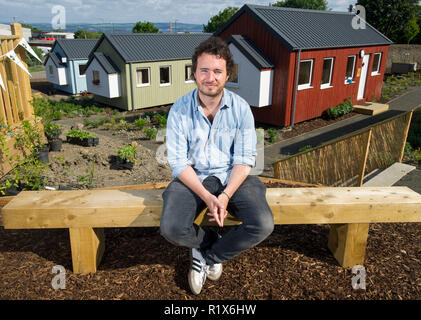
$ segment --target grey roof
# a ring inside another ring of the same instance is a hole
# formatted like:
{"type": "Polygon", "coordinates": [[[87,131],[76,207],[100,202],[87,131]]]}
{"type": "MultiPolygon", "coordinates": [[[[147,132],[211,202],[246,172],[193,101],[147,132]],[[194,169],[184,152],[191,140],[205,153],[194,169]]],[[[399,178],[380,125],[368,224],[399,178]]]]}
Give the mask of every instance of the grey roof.
{"type": "Polygon", "coordinates": [[[63,50],[69,60],[88,59],[90,53],[95,46],[99,39],[57,39],[54,45],[59,45],[63,50]]]}
{"type": "Polygon", "coordinates": [[[87,64],[88,66],[93,58],[95,58],[100,64],[107,73],[107,74],[120,73],[120,71],[118,67],[114,64],[110,58],[103,53],[101,52],[94,52],[87,64]]]}
{"type": "Polygon", "coordinates": [[[345,47],[355,47],[379,45],[388,45],[393,42],[366,22],[366,29],[354,29],[352,26],[352,20],[356,17],[355,13],[300,9],[251,5],[244,5],[230,20],[214,34],[219,35],[234,21],[244,12],[248,13],[253,17],[270,33],[287,48],[291,51],[302,49],[315,49],[345,47]]]}
{"type": "Polygon", "coordinates": [[[54,64],[57,68],[60,67],[65,67],[65,66],[61,61],[57,55],[53,52],[50,51],[46,56],[44,60],[44,64],[45,66],[49,58],[50,59],[51,59],[54,64]]]}
{"type": "Polygon", "coordinates": [[[259,69],[266,69],[275,67],[274,63],[253,43],[250,39],[245,36],[239,35],[232,35],[227,39],[227,43],[231,43],[235,44],[238,49],[259,69]]]}
{"type": "MultiPolygon", "coordinates": [[[[195,48],[202,42],[213,35],[209,33],[191,34],[141,34],[143,33],[114,34],[104,33],[101,39],[106,38],[126,63],[135,62],[172,60],[189,59],[192,57],[195,48]]],[[[94,50],[99,46],[99,42],[94,49],[94,50]]]]}

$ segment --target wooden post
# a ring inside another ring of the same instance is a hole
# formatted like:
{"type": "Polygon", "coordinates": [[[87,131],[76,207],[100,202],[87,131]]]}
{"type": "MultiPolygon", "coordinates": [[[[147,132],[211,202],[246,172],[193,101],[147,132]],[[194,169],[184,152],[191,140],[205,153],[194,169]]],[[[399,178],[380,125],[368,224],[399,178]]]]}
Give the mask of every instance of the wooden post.
{"type": "Polygon", "coordinates": [[[369,226],[368,222],[363,224],[342,224],[330,225],[328,247],[335,258],[342,267],[351,268],[356,265],[363,265],[365,256],[367,238],[368,236],[369,226]]]}
{"type": "Polygon", "coordinates": [[[368,132],[367,137],[365,153],[362,156],[361,160],[361,164],[360,179],[358,183],[358,187],[361,187],[363,184],[364,177],[365,173],[366,165],[369,152],[370,145],[372,134],[372,130],[371,128],[368,132]]]}
{"type": "Polygon", "coordinates": [[[404,154],[406,143],[411,122],[411,121],[413,114],[414,110],[410,111],[409,117],[406,128],[405,129],[402,145],[401,151],[398,162],[402,162],[402,161],[404,154]]]}
{"type": "MultiPolygon", "coordinates": [[[[4,99],[3,100],[5,109],[6,117],[5,117],[7,126],[8,125],[13,125],[14,123],[12,111],[13,105],[12,107],[10,96],[11,96],[10,81],[8,81],[9,77],[8,76],[7,63],[8,63],[6,59],[8,59],[7,57],[3,57],[0,64],[0,72],[4,83],[5,89],[1,88],[4,99]]],[[[7,40],[3,40],[0,42],[1,44],[1,50],[0,52],[2,55],[8,52],[7,45],[7,40]]]]}
{"type": "Polygon", "coordinates": [[[69,228],[73,267],[73,272],[76,274],[80,274],[95,273],[100,262],[105,248],[105,243],[104,228],[69,228]]]}

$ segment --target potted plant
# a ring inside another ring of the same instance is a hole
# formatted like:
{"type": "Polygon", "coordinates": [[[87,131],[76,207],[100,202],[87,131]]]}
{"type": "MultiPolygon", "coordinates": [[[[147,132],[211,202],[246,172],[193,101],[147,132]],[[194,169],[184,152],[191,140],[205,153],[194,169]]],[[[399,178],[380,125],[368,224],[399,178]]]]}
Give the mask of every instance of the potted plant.
{"type": "Polygon", "coordinates": [[[67,142],[83,146],[94,146],[98,144],[99,143],[99,139],[96,135],[95,133],[92,133],[76,129],[72,129],[66,133],[66,136],[67,142]]]}
{"type": "Polygon", "coordinates": [[[62,127],[60,125],[56,124],[55,124],[51,121],[47,121],[44,125],[44,131],[49,143],[50,151],[60,151],[62,146],[62,141],[59,137],[62,131],[62,127]]]}
{"type": "Polygon", "coordinates": [[[128,169],[132,170],[135,163],[136,165],[136,152],[137,154],[136,144],[133,143],[117,149],[117,154],[120,159],[120,163],[119,163],[122,168],[128,169]]]}

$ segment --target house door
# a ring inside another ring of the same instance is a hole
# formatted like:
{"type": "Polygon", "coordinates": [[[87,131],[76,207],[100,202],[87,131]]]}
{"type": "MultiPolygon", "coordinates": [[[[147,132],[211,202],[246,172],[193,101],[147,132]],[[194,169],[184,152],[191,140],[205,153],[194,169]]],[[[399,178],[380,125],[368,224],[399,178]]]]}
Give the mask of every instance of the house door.
{"type": "Polygon", "coordinates": [[[357,100],[360,100],[364,98],[365,84],[366,86],[367,77],[368,73],[369,59],[370,55],[366,54],[363,58],[362,68],[360,78],[359,86],[358,91],[357,100]]]}

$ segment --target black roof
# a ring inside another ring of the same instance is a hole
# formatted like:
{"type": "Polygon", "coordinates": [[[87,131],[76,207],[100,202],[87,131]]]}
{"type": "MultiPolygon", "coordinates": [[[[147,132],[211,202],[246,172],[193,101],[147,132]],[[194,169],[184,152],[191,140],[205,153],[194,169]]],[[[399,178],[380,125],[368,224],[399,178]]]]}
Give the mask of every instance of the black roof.
{"type": "Polygon", "coordinates": [[[92,59],[95,58],[100,64],[104,70],[108,74],[120,73],[119,69],[112,61],[108,56],[101,52],[94,52],[87,64],[88,65],[90,64],[92,59]]]}
{"type": "Polygon", "coordinates": [[[274,63],[253,43],[250,39],[245,36],[239,35],[231,35],[227,40],[227,44],[231,43],[235,44],[238,49],[259,69],[266,69],[275,67],[274,63]]]}
{"type": "Polygon", "coordinates": [[[90,53],[95,46],[99,39],[57,39],[54,44],[52,51],[55,45],[59,45],[63,50],[69,60],[84,59],[88,59],[90,53]]]}
{"type": "Polygon", "coordinates": [[[194,49],[202,42],[213,35],[209,33],[187,34],[156,33],[152,34],[136,33],[118,34],[104,33],[94,50],[98,47],[102,39],[107,39],[121,57],[125,63],[136,62],[173,60],[190,59],[194,53],[194,49]]]}
{"type": "Polygon", "coordinates": [[[354,29],[351,21],[357,17],[355,13],[349,12],[341,12],[314,10],[252,5],[244,5],[230,20],[214,34],[219,35],[234,21],[244,12],[248,13],[255,19],[270,33],[288,49],[292,51],[300,49],[313,49],[347,47],[355,47],[379,45],[389,45],[393,42],[366,22],[366,29],[354,29]]]}
{"type": "Polygon", "coordinates": [[[60,67],[65,67],[65,66],[61,61],[59,57],[53,52],[50,51],[46,56],[43,63],[45,66],[49,58],[50,59],[51,59],[54,64],[57,68],[60,67]]]}

